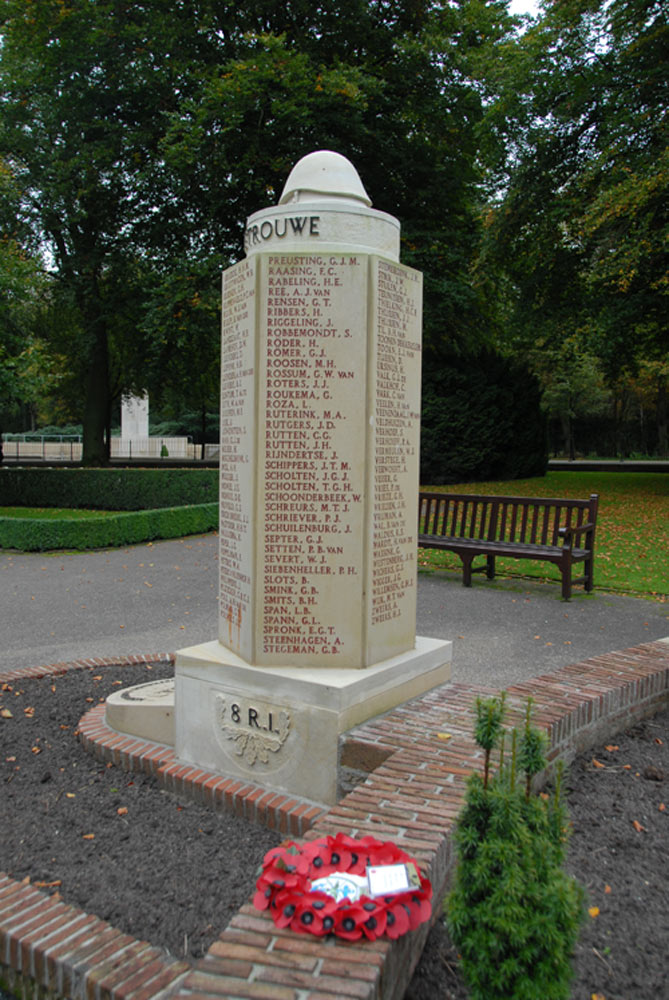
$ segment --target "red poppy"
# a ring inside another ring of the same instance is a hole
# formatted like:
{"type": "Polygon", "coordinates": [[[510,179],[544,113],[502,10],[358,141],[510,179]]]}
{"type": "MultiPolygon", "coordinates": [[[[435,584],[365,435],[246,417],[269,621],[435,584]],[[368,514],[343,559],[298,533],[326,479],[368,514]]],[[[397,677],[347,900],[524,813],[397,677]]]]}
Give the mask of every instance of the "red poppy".
{"type": "Polygon", "coordinates": [[[411,929],[407,910],[398,897],[384,897],[391,902],[386,903],[386,925],[385,932],[388,937],[395,939],[403,935],[411,929]]]}
{"type": "Polygon", "coordinates": [[[363,896],[360,901],[364,914],[364,918],[361,924],[361,928],[364,935],[372,941],[383,935],[386,929],[386,921],[387,909],[385,904],[377,899],[363,896]]]}
{"type": "Polygon", "coordinates": [[[304,933],[309,933],[321,936],[332,932],[334,928],[337,909],[338,904],[333,898],[322,892],[310,892],[297,901],[293,918],[290,925],[293,930],[304,933]]]}

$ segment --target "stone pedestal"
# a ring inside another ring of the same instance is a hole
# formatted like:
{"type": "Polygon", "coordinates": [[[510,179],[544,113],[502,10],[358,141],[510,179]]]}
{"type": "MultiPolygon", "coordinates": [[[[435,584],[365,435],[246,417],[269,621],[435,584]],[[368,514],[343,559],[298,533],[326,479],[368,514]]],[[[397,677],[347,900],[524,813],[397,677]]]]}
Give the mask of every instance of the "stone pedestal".
{"type": "Polygon", "coordinates": [[[449,680],[452,643],[419,637],[415,648],[362,670],[251,666],[215,641],[179,651],[176,679],[176,745],[179,758],[216,772],[237,775],[245,780],[326,804],[336,803],[339,735],[362,722],[449,680]]]}

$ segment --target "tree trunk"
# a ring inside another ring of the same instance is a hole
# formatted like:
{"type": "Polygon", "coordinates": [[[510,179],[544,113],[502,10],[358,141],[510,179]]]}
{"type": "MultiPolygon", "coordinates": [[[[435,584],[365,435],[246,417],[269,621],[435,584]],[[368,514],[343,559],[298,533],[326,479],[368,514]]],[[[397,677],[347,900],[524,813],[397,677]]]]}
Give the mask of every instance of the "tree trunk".
{"type": "Polygon", "coordinates": [[[207,404],[203,403],[201,413],[201,460],[204,460],[205,456],[205,449],[206,427],[206,405],[207,404]]]}
{"type": "Polygon", "coordinates": [[[84,386],[83,433],[82,464],[96,466],[108,464],[109,442],[105,440],[110,420],[110,396],[107,328],[100,307],[100,303],[96,300],[83,314],[92,341],[88,363],[88,368],[84,386]]]}
{"type": "Polygon", "coordinates": [[[656,412],[657,416],[658,446],[658,453],[660,457],[665,458],[669,456],[669,430],[668,426],[669,420],[669,410],[667,386],[665,382],[661,382],[658,386],[658,391],[656,412]]]}
{"type": "Polygon", "coordinates": [[[572,462],[575,458],[575,453],[573,433],[573,425],[570,413],[566,412],[560,414],[564,443],[565,453],[572,462]]]}

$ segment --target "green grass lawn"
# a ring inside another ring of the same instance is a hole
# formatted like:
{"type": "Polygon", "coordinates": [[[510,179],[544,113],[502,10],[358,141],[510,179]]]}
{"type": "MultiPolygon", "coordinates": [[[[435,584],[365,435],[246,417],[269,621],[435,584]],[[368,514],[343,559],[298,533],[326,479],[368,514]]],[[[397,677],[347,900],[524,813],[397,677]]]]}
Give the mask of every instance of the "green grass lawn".
{"type": "Polygon", "coordinates": [[[120,512],[104,510],[97,510],[62,508],[4,507],[0,507],[0,517],[23,518],[34,518],[42,520],[83,519],[109,516],[120,512]]]}
{"type": "MultiPolygon", "coordinates": [[[[507,481],[455,484],[443,487],[422,487],[447,492],[523,496],[587,498],[593,493],[599,494],[594,576],[595,589],[663,600],[669,597],[669,475],[660,473],[549,471],[545,477],[507,481]]],[[[552,564],[522,560],[497,559],[496,571],[499,576],[560,581],[559,571],[552,564]]],[[[461,571],[460,559],[454,554],[420,548],[418,564],[422,570],[441,569],[461,571]]],[[[574,592],[576,596],[583,592],[578,586],[574,592]]]]}

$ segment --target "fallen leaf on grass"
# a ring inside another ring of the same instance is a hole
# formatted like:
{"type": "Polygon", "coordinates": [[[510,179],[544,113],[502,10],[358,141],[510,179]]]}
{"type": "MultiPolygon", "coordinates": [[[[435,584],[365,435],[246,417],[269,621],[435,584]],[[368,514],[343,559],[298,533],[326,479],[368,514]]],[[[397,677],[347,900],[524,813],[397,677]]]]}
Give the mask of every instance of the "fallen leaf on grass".
{"type": "Polygon", "coordinates": [[[95,839],[95,834],[93,833],[88,833],[90,834],[86,834],[82,835],[82,839],[91,840],[95,839]]]}
{"type": "Polygon", "coordinates": [[[605,749],[610,752],[613,752],[619,750],[619,746],[618,745],[608,744],[610,745],[606,745],[605,749]]]}
{"type": "Polygon", "coordinates": [[[33,886],[39,888],[50,888],[59,886],[62,884],[62,880],[58,879],[50,882],[46,881],[37,881],[33,883],[33,886]]]}
{"type": "Polygon", "coordinates": [[[655,739],[655,743],[659,745],[663,745],[663,741],[664,742],[661,738],[657,737],[655,739]]]}
{"type": "Polygon", "coordinates": [[[658,810],[662,812],[666,811],[666,807],[664,803],[660,803],[658,806],[658,810]]]}
{"type": "Polygon", "coordinates": [[[67,798],[71,798],[71,799],[75,797],[76,793],[74,793],[66,792],[65,794],[67,798]]]}
{"type": "Polygon", "coordinates": [[[592,993],[591,996],[591,1000],[606,1000],[605,996],[603,994],[599,993],[592,993]]]}
{"type": "Polygon", "coordinates": [[[645,832],[645,827],[637,820],[633,820],[632,823],[633,826],[637,832],[645,832]]]}
{"type": "Polygon", "coordinates": [[[0,717],[4,718],[9,719],[13,718],[13,714],[9,709],[5,708],[4,708],[0,710],[0,717]]]}
{"type": "Polygon", "coordinates": [[[101,681],[102,679],[102,675],[94,675],[93,679],[97,681],[101,681]]]}
{"type": "Polygon", "coordinates": [[[31,752],[36,755],[42,752],[41,748],[36,746],[32,746],[34,747],[31,747],[31,752]]]}
{"type": "Polygon", "coordinates": [[[15,762],[16,760],[16,756],[12,755],[13,756],[8,756],[5,758],[6,762],[15,762]]]}
{"type": "Polygon", "coordinates": [[[24,713],[27,717],[33,717],[35,713],[35,708],[31,706],[29,706],[23,709],[24,713]]]}
{"type": "Polygon", "coordinates": [[[596,759],[594,757],[592,760],[592,764],[597,768],[605,768],[605,765],[596,759]]]}
{"type": "Polygon", "coordinates": [[[119,807],[117,810],[117,814],[120,816],[125,816],[128,812],[128,808],[126,807],[119,807]]]}
{"type": "Polygon", "coordinates": [[[600,914],[600,910],[597,906],[593,906],[588,909],[588,913],[591,918],[595,918],[600,914]]]}
{"type": "Polygon", "coordinates": [[[606,884],[604,889],[604,893],[606,894],[610,894],[612,891],[611,886],[607,884],[606,884]]]}
{"type": "Polygon", "coordinates": [[[627,770],[631,770],[631,765],[627,764],[625,765],[623,765],[623,769],[627,770]]]}

